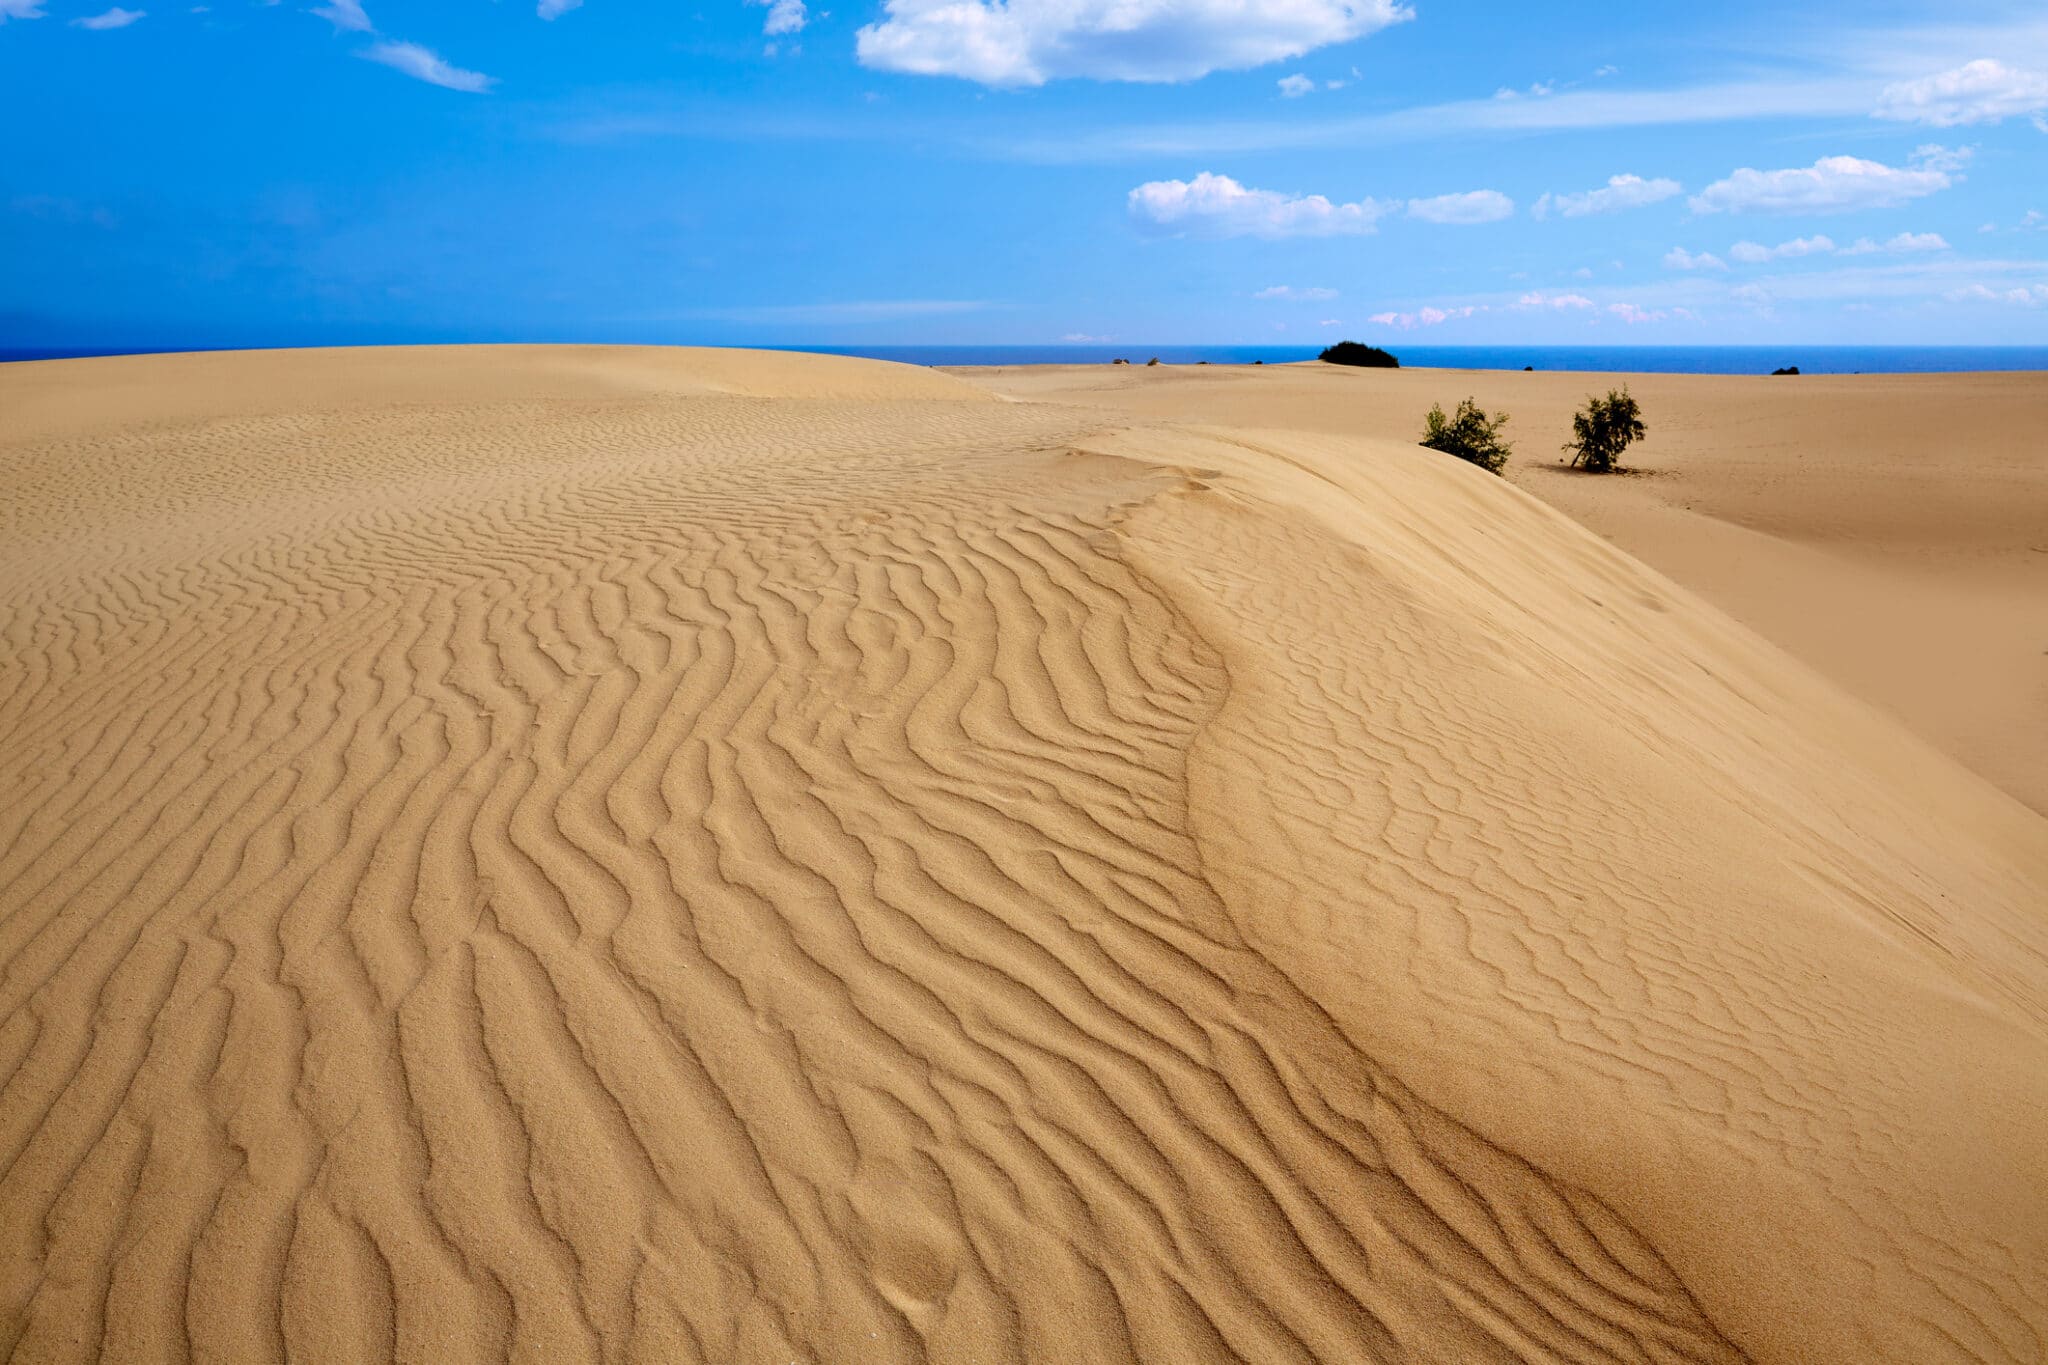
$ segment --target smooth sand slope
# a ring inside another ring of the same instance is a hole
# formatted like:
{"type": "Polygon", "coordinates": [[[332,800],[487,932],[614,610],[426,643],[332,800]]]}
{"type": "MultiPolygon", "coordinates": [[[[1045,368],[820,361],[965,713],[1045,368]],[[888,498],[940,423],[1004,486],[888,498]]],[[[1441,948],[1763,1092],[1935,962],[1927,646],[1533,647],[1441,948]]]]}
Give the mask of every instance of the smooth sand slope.
{"type": "Polygon", "coordinates": [[[954,372],[1009,395],[1106,407],[1145,418],[1293,428],[1414,443],[1430,404],[1473,396],[1492,411],[1508,410],[1517,451],[1507,476],[1821,670],[1851,692],[1885,707],[1979,773],[2048,815],[2048,374],[1766,377],[1361,370],[1314,364],[1253,367],[1039,367],[954,372]],[[1585,396],[1629,383],[1650,417],[1651,440],[1630,455],[1641,477],[1605,480],[1565,470],[1559,449],[1585,396]]]}
{"type": "Polygon", "coordinates": [[[0,368],[0,1351],[17,1359],[817,1362],[2041,1361],[2048,1320],[2048,820],[1512,484],[1394,442],[1120,419],[1077,405],[1006,402],[945,375],[856,361],[637,350],[515,349],[179,356],[0,368]]]}

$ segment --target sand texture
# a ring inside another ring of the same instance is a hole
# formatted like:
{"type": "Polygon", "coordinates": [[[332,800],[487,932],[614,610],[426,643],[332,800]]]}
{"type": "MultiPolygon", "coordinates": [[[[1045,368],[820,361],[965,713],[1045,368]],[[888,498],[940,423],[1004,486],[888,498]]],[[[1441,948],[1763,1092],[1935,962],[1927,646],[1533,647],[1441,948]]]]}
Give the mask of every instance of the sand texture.
{"type": "Polygon", "coordinates": [[[1108,408],[1144,418],[1302,429],[1415,443],[1430,405],[1473,397],[1491,411],[1511,413],[1508,477],[1907,724],[2038,811],[2048,815],[2048,374],[1749,377],[1351,369],[1311,364],[1255,367],[1037,367],[956,372],[1004,394],[1108,408]],[[1626,383],[1644,406],[1652,435],[1628,457],[1637,477],[1606,479],[1568,471],[1559,450],[1585,397],[1626,383]]]}
{"type": "Polygon", "coordinates": [[[18,1360],[876,1362],[2042,1361],[2048,1342],[2048,820],[1897,721],[1517,486],[1395,440],[1063,400],[1010,402],[952,376],[861,361],[681,351],[522,348],[282,353],[55,362],[0,370],[0,1349],[18,1360]]]}

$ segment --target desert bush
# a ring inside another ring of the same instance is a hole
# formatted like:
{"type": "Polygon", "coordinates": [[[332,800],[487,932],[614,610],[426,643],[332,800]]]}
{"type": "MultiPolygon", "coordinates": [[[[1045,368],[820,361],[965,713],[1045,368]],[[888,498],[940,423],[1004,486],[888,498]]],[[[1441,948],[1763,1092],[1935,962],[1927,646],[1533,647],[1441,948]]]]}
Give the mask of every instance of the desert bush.
{"type": "Polygon", "coordinates": [[[1629,445],[1648,433],[1638,405],[1625,387],[1611,392],[1604,398],[1589,397],[1586,407],[1573,417],[1574,437],[1563,448],[1572,454],[1571,466],[1598,473],[1612,472],[1618,468],[1620,457],[1629,445]]]}
{"type": "Polygon", "coordinates": [[[1394,355],[1380,348],[1346,340],[1326,348],[1318,355],[1321,361],[1335,364],[1379,368],[1399,368],[1399,361],[1394,355]]]}
{"type": "Polygon", "coordinates": [[[1496,474],[1501,474],[1511,452],[1512,446],[1500,436],[1509,419],[1507,412],[1491,415],[1477,407],[1472,399],[1468,398],[1459,404],[1454,414],[1447,418],[1440,405],[1435,405],[1427,415],[1425,434],[1420,444],[1427,448],[1444,452],[1480,466],[1496,474]]]}
{"type": "Polygon", "coordinates": [[[1799,376],[1801,372],[1798,366],[1785,367],[1774,369],[1771,373],[1773,377],[1784,376],[1799,376]]]}

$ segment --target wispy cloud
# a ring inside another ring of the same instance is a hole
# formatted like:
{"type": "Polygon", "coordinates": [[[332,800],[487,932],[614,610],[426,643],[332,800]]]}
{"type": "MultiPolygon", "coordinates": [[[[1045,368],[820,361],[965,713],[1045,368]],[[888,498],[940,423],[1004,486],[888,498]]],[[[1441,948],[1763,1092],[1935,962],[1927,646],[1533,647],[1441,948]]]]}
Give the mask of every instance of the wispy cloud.
{"type": "Polygon", "coordinates": [[[1710,253],[1692,253],[1683,248],[1674,247],[1662,260],[1668,268],[1684,271],[1725,271],[1730,269],[1725,261],[1710,253]]]}
{"type": "Polygon", "coordinates": [[[562,15],[580,7],[584,0],[539,0],[536,9],[537,16],[542,20],[551,22],[562,15]]]}
{"type": "Polygon", "coordinates": [[[1316,88],[1314,80],[1300,73],[1294,73],[1279,79],[1277,83],[1278,88],[1283,97],[1298,98],[1312,93],[1316,88]]]}
{"type": "Polygon", "coordinates": [[[1294,57],[1320,47],[1351,41],[1413,16],[1393,0],[1289,0],[1285,3],[1247,4],[1239,0],[1123,0],[1115,5],[1077,3],[1073,0],[886,0],[883,19],[857,31],[857,59],[869,67],[913,74],[951,76],[997,87],[1035,86],[1063,78],[1165,83],[1193,79],[1218,70],[1240,70],[1294,57]]]}
{"type": "Polygon", "coordinates": [[[1512,216],[1515,209],[1514,200],[1497,191],[1489,189],[1457,193],[1410,201],[1407,206],[1408,216],[1440,225],[1474,225],[1499,221],[1512,216]]]}
{"type": "Polygon", "coordinates": [[[44,17],[45,12],[40,6],[39,0],[0,0],[0,25],[10,20],[26,20],[44,17]]]}
{"type": "Polygon", "coordinates": [[[1533,208],[1532,215],[1541,220],[1553,212],[1562,217],[1573,218],[1606,213],[1650,205],[1670,199],[1682,193],[1683,188],[1679,181],[1664,178],[1648,179],[1631,174],[1612,176],[1606,186],[1595,190],[1573,193],[1544,194],[1533,208]]]}
{"type": "Polygon", "coordinates": [[[1128,208],[1133,218],[1147,227],[1168,232],[1195,232],[1224,237],[1251,236],[1271,239],[1373,234],[1379,219],[1400,208],[1399,203],[1369,199],[1339,204],[1322,195],[1296,195],[1246,187],[1229,177],[1203,171],[1191,181],[1174,180],[1149,182],[1129,191],[1128,208]]]}
{"type": "Polygon", "coordinates": [[[483,93],[496,83],[493,77],[453,66],[425,47],[411,42],[387,41],[374,44],[359,54],[367,59],[390,67],[416,79],[449,89],[469,93],[483,93]]]}
{"type": "Polygon", "coordinates": [[[692,310],[687,317],[729,321],[771,323],[851,323],[967,313],[989,308],[987,300],[900,299],[893,300],[834,301],[692,310]]]}
{"type": "Polygon", "coordinates": [[[326,4],[310,11],[316,16],[327,19],[338,30],[356,32],[374,32],[374,27],[359,0],[331,0],[326,4]]]}
{"type": "Polygon", "coordinates": [[[1338,297],[1338,291],[1324,287],[1296,288],[1284,285],[1276,285],[1258,291],[1252,296],[1259,300],[1308,301],[1328,301],[1338,297]]]}
{"type": "Polygon", "coordinates": [[[94,16],[77,18],[70,21],[73,27],[94,31],[104,31],[125,28],[146,17],[145,11],[127,9],[116,6],[94,16]]]}

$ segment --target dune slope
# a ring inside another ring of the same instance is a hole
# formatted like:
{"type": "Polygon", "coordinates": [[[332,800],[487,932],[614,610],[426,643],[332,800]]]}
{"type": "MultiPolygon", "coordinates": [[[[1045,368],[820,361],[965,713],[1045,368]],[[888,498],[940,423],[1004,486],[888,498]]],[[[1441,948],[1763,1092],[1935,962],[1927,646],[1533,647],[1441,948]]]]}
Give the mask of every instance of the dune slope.
{"type": "Polygon", "coordinates": [[[793,1361],[2038,1360],[2048,1322],[2048,822],[1529,496],[1453,462],[1366,440],[1142,422],[1106,430],[1099,410],[997,400],[942,375],[862,362],[683,352],[511,349],[68,361],[0,370],[0,595],[0,1302],[0,1346],[19,1358],[793,1361]]]}

